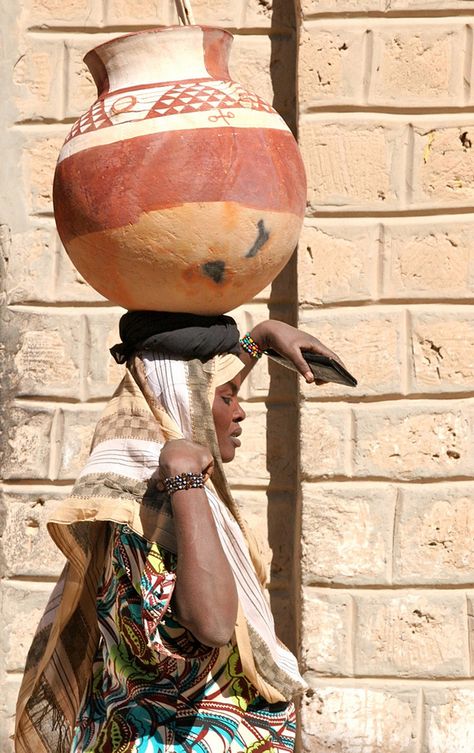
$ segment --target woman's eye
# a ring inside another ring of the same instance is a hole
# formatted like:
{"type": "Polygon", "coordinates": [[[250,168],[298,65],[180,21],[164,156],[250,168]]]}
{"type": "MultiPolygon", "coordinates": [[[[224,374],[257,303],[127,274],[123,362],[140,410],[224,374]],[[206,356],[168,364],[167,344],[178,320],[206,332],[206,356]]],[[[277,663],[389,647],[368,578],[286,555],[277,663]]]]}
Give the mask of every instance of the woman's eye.
{"type": "Polygon", "coordinates": [[[229,397],[222,396],[222,398],[226,404],[226,405],[230,405],[232,401],[232,399],[233,398],[229,397]]]}

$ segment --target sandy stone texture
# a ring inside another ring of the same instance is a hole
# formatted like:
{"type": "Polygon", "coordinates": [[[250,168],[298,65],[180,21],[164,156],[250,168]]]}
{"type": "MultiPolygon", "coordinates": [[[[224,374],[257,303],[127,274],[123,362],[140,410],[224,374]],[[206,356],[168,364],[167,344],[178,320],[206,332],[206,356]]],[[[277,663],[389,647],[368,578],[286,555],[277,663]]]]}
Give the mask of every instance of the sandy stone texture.
{"type": "Polygon", "coordinates": [[[427,299],[461,302],[472,297],[474,292],[474,226],[468,216],[450,221],[441,221],[430,218],[419,219],[415,218],[410,221],[386,223],[383,230],[383,297],[396,300],[405,298],[414,300],[427,299]]]}
{"type": "Polygon", "coordinates": [[[396,487],[382,485],[366,484],[355,487],[350,484],[313,484],[305,483],[303,489],[302,554],[303,582],[310,584],[333,583],[354,585],[385,584],[389,582],[394,518],[397,493],[396,487]]]}
{"type": "Polygon", "coordinates": [[[430,26],[426,19],[409,25],[401,24],[384,29],[373,27],[373,50],[371,84],[368,98],[369,104],[376,106],[390,103],[397,107],[404,106],[417,106],[422,99],[424,106],[449,106],[458,102],[462,95],[463,87],[462,71],[457,64],[457,50],[464,44],[463,35],[464,29],[462,23],[450,26],[446,24],[430,26]]]}
{"type": "Polygon", "coordinates": [[[334,751],[338,753],[415,753],[416,707],[416,695],[412,693],[382,688],[323,686],[315,689],[313,694],[303,701],[302,715],[303,727],[303,750],[307,753],[326,753],[334,751]]]}
{"type": "Polygon", "coordinates": [[[445,585],[472,584],[474,569],[474,555],[471,544],[474,528],[474,518],[472,506],[473,490],[471,482],[454,484],[444,483],[440,485],[430,484],[415,488],[403,486],[400,492],[397,510],[394,543],[394,581],[401,584],[441,584],[445,585]]]}
{"type": "Polygon", "coordinates": [[[377,596],[357,596],[356,601],[356,627],[355,671],[357,675],[434,678],[439,677],[465,677],[469,672],[467,622],[465,618],[466,603],[464,594],[421,593],[385,594],[377,596]]]}

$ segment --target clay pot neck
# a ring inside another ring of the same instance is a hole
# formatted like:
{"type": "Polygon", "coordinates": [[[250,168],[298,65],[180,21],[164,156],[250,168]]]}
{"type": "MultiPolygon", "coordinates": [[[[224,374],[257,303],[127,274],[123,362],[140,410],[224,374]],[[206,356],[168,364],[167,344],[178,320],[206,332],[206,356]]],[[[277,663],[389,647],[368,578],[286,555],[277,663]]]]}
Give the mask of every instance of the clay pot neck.
{"type": "Polygon", "coordinates": [[[100,96],[114,91],[155,84],[193,79],[211,78],[223,80],[229,79],[228,60],[233,37],[230,33],[222,29],[196,26],[176,26],[174,27],[163,27],[122,36],[105,43],[87,53],[84,59],[94,79],[100,96]]]}

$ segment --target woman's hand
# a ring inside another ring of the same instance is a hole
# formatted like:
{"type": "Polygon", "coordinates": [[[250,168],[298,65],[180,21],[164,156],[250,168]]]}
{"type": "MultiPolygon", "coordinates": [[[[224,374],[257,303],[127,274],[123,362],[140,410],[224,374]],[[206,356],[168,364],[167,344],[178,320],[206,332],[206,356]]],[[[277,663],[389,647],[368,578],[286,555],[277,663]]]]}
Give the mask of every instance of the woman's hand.
{"type": "Polygon", "coordinates": [[[177,475],[183,473],[203,473],[205,483],[213,473],[214,459],[209,449],[197,443],[183,439],[177,440],[170,440],[164,445],[161,451],[159,463],[158,486],[160,490],[164,490],[163,480],[177,475]]]}
{"type": "MultiPolygon", "coordinates": [[[[309,334],[299,330],[286,323],[275,320],[267,320],[256,325],[249,334],[262,350],[272,349],[291,361],[297,370],[309,384],[315,382],[314,376],[308,364],[302,356],[302,350],[304,350],[335,359],[339,364],[344,365],[339,357],[316,338],[309,334]]],[[[256,363],[256,359],[244,351],[241,356],[245,366],[242,375],[242,381],[256,363]]],[[[320,384],[325,383],[318,381],[315,383],[320,384]]]]}
{"type": "Polygon", "coordinates": [[[267,320],[256,325],[250,334],[262,350],[273,349],[283,356],[292,361],[298,371],[309,384],[315,381],[313,373],[302,355],[302,350],[329,357],[334,359],[343,365],[342,361],[336,354],[317,339],[309,334],[299,330],[286,323],[274,320],[267,320]]]}

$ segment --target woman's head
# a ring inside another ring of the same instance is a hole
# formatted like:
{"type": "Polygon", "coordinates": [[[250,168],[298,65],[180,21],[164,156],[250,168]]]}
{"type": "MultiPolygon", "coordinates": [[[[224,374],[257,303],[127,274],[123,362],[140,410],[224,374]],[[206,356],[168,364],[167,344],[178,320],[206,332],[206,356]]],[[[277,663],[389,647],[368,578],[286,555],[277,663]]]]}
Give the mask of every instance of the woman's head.
{"type": "Polygon", "coordinates": [[[236,450],[240,445],[239,437],[242,431],[240,424],[244,420],[246,415],[238,400],[238,393],[241,382],[241,375],[239,373],[230,380],[216,388],[212,404],[212,411],[217,439],[222,460],[224,463],[232,461],[234,458],[236,450]]]}
{"type": "Polygon", "coordinates": [[[245,417],[245,413],[239,404],[237,396],[242,380],[241,372],[244,366],[240,358],[232,354],[218,355],[201,365],[197,360],[189,362],[165,356],[152,351],[143,351],[142,356],[147,385],[153,397],[163,408],[160,420],[170,419],[171,424],[166,426],[165,433],[169,438],[178,438],[180,431],[183,438],[208,446],[216,456],[218,445],[223,462],[230,462],[234,457],[236,448],[241,444],[238,438],[241,432],[240,423],[245,417]]]}

